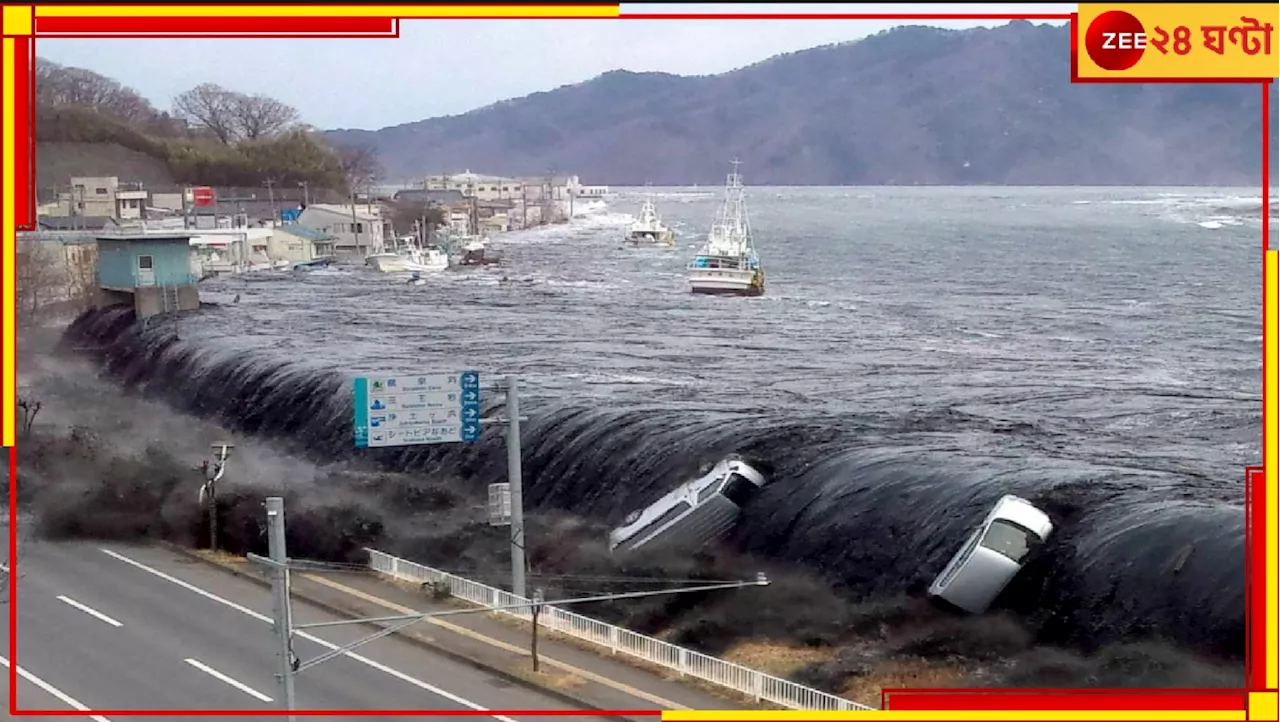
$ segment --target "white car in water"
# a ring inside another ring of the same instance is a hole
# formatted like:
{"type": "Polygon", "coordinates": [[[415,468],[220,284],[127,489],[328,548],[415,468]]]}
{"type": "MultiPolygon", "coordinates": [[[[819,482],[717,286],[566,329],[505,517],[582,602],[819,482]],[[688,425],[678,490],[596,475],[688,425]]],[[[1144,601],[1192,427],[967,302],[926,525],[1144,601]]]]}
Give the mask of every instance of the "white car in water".
{"type": "Polygon", "coordinates": [[[984,613],[1023,566],[1033,551],[1047,540],[1054,527],[1048,515],[1024,499],[1013,495],[1007,495],[1001,498],[929,587],[929,596],[941,599],[962,610],[974,614],[984,613]]]}
{"type": "Polygon", "coordinates": [[[709,473],[681,485],[644,509],[631,512],[620,526],[609,534],[610,551],[623,552],[641,548],[680,547],[690,550],[698,548],[722,536],[732,528],[739,517],[741,505],[759,488],[768,482],[763,474],[737,457],[729,457],[717,463],[709,473]]]}

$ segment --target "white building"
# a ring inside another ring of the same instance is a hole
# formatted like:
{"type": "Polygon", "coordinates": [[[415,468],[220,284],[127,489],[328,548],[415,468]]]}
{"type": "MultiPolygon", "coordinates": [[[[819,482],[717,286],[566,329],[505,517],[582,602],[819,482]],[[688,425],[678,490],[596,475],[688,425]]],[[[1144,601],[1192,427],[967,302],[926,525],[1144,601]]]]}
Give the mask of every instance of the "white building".
{"type": "Polygon", "coordinates": [[[486,201],[499,200],[510,200],[520,198],[524,191],[523,184],[517,179],[479,174],[467,170],[462,173],[454,174],[443,174],[428,176],[424,182],[424,190],[457,190],[464,196],[486,201]]]}
{"type": "Polygon", "coordinates": [[[144,217],[149,194],[141,183],[121,183],[117,177],[72,177],[70,192],[59,194],[59,205],[65,204],[68,210],[67,215],[97,216],[114,218],[120,220],[139,219],[144,217]]]}
{"type": "Polygon", "coordinates": [[[306,207],[299,216],[297,224],[330,234],[334,240],[334,253],[337,258],[362,260],[366,256],[383,248],[385,240],[391,235],[390,222],[382,217],[380,208],[376,205],[346,205],[314,204],[306,207]]]}
{"type": "Polygon", "coordinates": [[[234,228],[230,229],[204,229],[196,231],[190,241],[193,252],[193,264],[199,265],[192,270],[200,276],[241,273],[253,270],[266,270],[281,265],[269,256],[269,249],[273,228],[234,228]]]}
{"type": "Polygon", "coordinates": [[[330,233],[295,224],[287,224],[274,227],[268,246],[268,255],[272,260],[302,263],[327,258],[332,258],[334,254],[334,238],[330,233]]]}

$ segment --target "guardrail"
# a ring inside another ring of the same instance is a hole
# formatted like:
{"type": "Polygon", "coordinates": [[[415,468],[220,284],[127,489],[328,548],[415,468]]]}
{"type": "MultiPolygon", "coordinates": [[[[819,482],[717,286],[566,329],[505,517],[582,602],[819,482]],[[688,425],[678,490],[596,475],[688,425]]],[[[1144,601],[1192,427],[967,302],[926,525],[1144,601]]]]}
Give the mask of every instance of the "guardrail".
{"type": "MultiPolygon", "coordinates": [[[[688,676],[721,686],[760,700],[799,710],[850,711],[874,709],[846,699],[714,657],[697,652],[553,606],[544,605],[539,616],[540,626],[604,648],[615,654],[625,654],[688,676]]],[[[509,592],[372,549],[366,549],[370,556],[369,566],[374,571],[403,581],[443,584],[453,597],[482,606],[516,605],[528,601],[509,592]]],[[[531,621],[531,612],[523,610],[502,610],[495,612],[531,621]]]]}

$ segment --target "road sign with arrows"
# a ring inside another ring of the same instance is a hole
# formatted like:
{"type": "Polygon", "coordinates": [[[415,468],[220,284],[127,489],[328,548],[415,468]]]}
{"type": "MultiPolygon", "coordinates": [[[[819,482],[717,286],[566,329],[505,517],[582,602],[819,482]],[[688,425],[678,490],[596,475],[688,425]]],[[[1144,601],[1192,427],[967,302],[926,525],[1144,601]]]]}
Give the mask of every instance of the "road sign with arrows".
{"type": "Polygon", "coordinates": [[[359,448],[466,442],[475,442],[480,434],[480,397],[479,372],[468,370],[454,372],[399,376],[381,376],[359,377],[354,380],[355,444],[359,448]]]}

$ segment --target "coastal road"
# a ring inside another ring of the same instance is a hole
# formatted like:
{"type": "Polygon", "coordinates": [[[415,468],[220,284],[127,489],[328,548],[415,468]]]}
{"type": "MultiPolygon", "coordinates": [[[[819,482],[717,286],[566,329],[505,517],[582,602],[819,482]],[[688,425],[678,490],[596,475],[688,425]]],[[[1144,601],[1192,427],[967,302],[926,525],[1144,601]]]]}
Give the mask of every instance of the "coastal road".
{"type": "MultiPolygon", "coordinates": [[[[210,709],[255,711],[279,709],[269,591],[258,585],[165,549],[111,544],[24,542],[18,564],[17,659],[21,674],[16,691],[18,708],[26,710],[84,710],[210,709]]],[[[343,710],[572,710],[565,702],[493,676],[392,635],[304,671],[295,678],[298,709],[343,710]]],[[[345,626],[295,633],[295,653],[304,661],[370,634],[363,626],[345,626]]],[[[336,616],[294,599],[294,617],[297,624],[337,620],[336,616]]],[[[483,715],[465,718],[517,722],[571,717],[483,715]]],[[[166,719],[106,714],[109,721],[166,719]]],[[[2,634],[4,665],[9,667],[7,627],[2,634]]],[[[339,719],[322,715],[305,719],[339,719]]],[[[590,715],[572,719],[601,720],[590,715]]]]}

